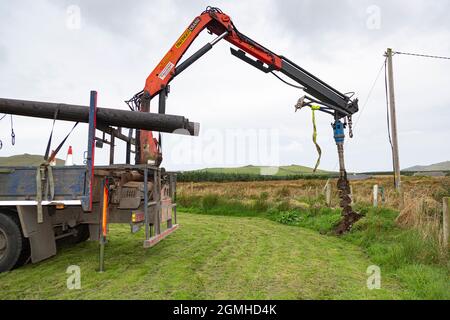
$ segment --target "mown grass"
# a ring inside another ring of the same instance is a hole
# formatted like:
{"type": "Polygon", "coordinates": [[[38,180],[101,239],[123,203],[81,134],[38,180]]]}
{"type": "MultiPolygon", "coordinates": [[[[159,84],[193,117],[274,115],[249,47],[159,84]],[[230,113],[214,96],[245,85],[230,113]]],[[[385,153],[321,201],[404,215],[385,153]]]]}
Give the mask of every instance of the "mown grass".
{"type": "Polygon", "coordinates": [[[263,218],[214,216],[179,213],[180,229],[152,249],[145,250],[141,247],[143,234],[131,235],[127,226],[111,226],[109,242],[106,247],[106,273],[95,272],[98,265],[98,243],[88,242],[61,250],[56,257],[38,264],[26,266],[8,273],[0,274],[0,299],[399,299],[404,298],[404,291],[396,280],[389,276],[383,277],[382,290],[369,290],[366,285],[367,277],[366,270],[371,263],[357,246],[344,241],[323,236],[313,231],[280,224],[263,218]],[[81,290],[67,290],[66,283],[68,276],[65,271],[69,265],[78,265],[81,269],[81,290]]]}
{"type": "MultiPolygon", "coordinates": [[[[369,185],[354,189],[360,201],[356,209],[365,214],[365,218],[359,221],[350,233],[340,238],[335,237],[331,230],[340,217],[340,210],[325,207],[319,181],[299,181],[242,184],[196,184],[193,192],[188,192],[191,186],[181,185],[177,203],[183,213],[179,214],[181,229],[150,250],[141,249],[142,233],[130,236],[128,226],[111,226],[111,234],[106,252],[106,273],[100,274],[95,271],[98,264],[98,243],[84,243],[72,248],[63,248],[55,258],[0,275],[0,299],[398,299],[450,299],[449,284],[449,262],[433,233],[422,233],[414,224],[398,224],[398,211],[386,208],[368,208],[363,197],[365,188],[370,193],[369,185]],[[69,265],[79,265],[82,272],[82,290],[69,291],[66,286],[67,275],[65,271],[69,265]],[[369,291],[366,286],[366,268],[373,264],[380,266],[382,274],[382,289],[369,291]]],[[[448,194],[445,189],[423,184],[424,180],[410,179],[405,184],[411,192],[420,194],[438,191],[438,197],[448,194]]],[[[436,184],[441,180],[429,180],[436,184]]]]}
{"type": "MultiPolygon", "coordinates": [[[[412,228],[401,228],[396,222],[399,212],[386,208],[372,208],[364,205],[360,205],[355,208],[365,214],[364,218],[355,224],[352,231],[340,239],[361,247],[372,262],[381,267],[383,274],[394,277],[400,281],[405,289],[405,297],[412,299],[450,299],[450,265],[448,257],[448,250],[444,250],[440,244],[439,239],[431,234],[424,236],[419,231],[412,228]]],[[[341,215],[340,209],[327,208],[323,204],[323,198],[305,197],[298,199],[293,203],[292,199],[287,199],[291,195],[285,189],[277,193],[273,201],[269,201],[266,193],[261,193],[260,197],[252,197],[251,199],[231,200],[216,194],[206,194],[202,196],[183,195],[179,196],[179,204],[187,211],[207,214],[256,217],[261,217],[283,224],[311,229],[334,238],[333,228],[340,219],[341,215]],[[208,207],[211,202],[214,206],[208,207]]]]}

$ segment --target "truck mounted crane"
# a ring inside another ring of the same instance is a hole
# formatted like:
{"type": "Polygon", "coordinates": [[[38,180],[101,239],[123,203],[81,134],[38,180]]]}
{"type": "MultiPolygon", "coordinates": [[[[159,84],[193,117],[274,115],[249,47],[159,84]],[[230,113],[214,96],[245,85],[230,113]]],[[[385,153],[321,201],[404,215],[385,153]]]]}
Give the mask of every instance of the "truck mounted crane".
{"type": "MultiPolygon", "coordinates": [[[[348,230],[355,221],[361,216],[351,210],[350,189],[344,163],[344,144],[345,134],[344,129],[349,128],[350,137],[352,137],[352,115],[358,111],[358,99],[352,99],[353,93],[345,94],[340,92],[284,56],[275,53],[238,31],[231,18],[217,7],[207,7],[205,11],[195,18],[147,78],[144,89],[127,102],[132,110],[144,112],[150,112],[150,101],[157,96],[159,97],[158,112],[164,114],[166,110],[166,99],[169,92],[169,83],[209,51],[222,39],[227,41],[239,49],[230,48],[231,54],[265,73],[271,73],[284,82],[290,84],[276,74],[276,72],[281,73],[301,85],[296,86],[308,94],[300,98],[296,106],[297,110],[308,106],[331,115],[334,119],[332,125],[334,132],[334,138],[337,146],[340,168],[340,175],[338,186],[344,218],[342,224],[336,229],[336,233],[342,233],[348,230]],[[209,33],[217,36],[214,40],[206,44],[192,55],[180,63],[183,56],[201,32],[207,29],[209,33]]],[[[161,136],[158,141],[151,132],[141,130],[137,136],[136,163],[153,163],[158,167],[162,160],[161,143],[161,136]]]]}
{"type": "Polygon", "coordinates": [[[63,240],[74,244],[88,239],[100,242],[100,270],[103,270],[104,252],[109,223],[129,223],[133,234],[144,226],[145,230],[144,247],[152,247],[177,229],[176,173],[167,172],[162,168],[161,139],[153,138],[153,131],[198,136],[199,125],[183,117],[166,114],[166,102],[170,82],[223,39],[238,48],[230,50],[233,55],[266,73],[271,73],[284,82],[290,84],[276,73],[281,73],[300,85],[294,85],[308,94],[297,100],[296,110],[306,107],[329,114],[335,119],[332,124],[339,157],[340,171],[338,187],[344,217],[334,231],[339,234],[346,232],[362,216],[352,210],[349,185],[344,164],[344,150],[345,128],[349,129],[351,137],[352,115],[358,111],[358,99],[352,99],[353,94],[343,94],[285,57],[274,53],[238,31],[230,17],[217,8],[208,7],[200,16],[196,17],[148,77],[144,89],[127,102],[132,111],[97,107],[97,91],[91,91],[89,107],[65,104],[7,99],[0,99],[0,112],[8,114],[53,119],[53,124],[58,120],[75,122],[74,127],[49,156],[53,131],[51,131],[43,162],[37,166],[12,166],[0,167],[0,273],[30,262],[35,263],[56,255],[58,242],[63,240]],[[76,166],[51,166],[52,161],[70,134],[80,121],[88,124],[88,138],[84,164],[76,166]],[[206,29],[217,37],[182,62],[181,59],[198,35],[206,29]],[[106,166],[95,166],[95,148],[101,148],[104,143],[110,146],[110,164],[106,166]],[[126,165],[114,163],[114,148],[116,139],[126,142],[126,165]],[[159,96],[158,113],[150,113],[150,100],[159,96]],[[131,164],[131,155],[135,152],[135,165],[131,164]],[[127,136],[121,132],[124,128],[130,129],[127,136]],[[103,132],[101,138],[96,135],[97,131],[103,132]]]}

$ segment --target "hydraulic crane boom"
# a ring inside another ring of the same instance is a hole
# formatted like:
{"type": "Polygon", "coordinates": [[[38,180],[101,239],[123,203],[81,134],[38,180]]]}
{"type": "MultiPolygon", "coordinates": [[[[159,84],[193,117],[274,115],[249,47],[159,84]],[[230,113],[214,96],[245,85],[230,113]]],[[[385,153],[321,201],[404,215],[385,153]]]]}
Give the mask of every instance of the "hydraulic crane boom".
{"type": "MultiPolygon", "coordinates": [[[[217,8],[208,7],[200,16],[196,17],[148,77],[146,81],[144,89],[127,102],[132,109],[146,112],[150,112],[150,102],[154,97],[159,96],[159,113],[165,113],[166,98],[169,91],[169,83],[192,64],[205,54],[217,43],[223,39],[236,46],[238,50],[231,48],[231,53],[235,56],[266,73],[280,72],[300,84],[305,92],[312,96],[303,98],[300,107],[314,103],[320,105],[320,110],[333,115],[336,121],[345,117],[349,117],[358,111],[358,101],[340,92],[288,59],[276,54],[239,32],[233,23],[230,17],[217,8]],[[180,64],[180,60],[196,38],[205,29],[218,36],[212,42],[208,43],[180,64]]],[[[140,163],[146,163],[151,159],[159,165],[162,159],[160,145],[151,132],[141,131],[139,135],[139,150],[136,161],[140,163]]]]}
{"type": "MultiPolygon", "coordinates": [[[[150,113],[150,102],[154,97],[159,96],[159,105],[158,112],[164,114],[166,107],[166,99],[169,92],[169,83],[196,61],[213,48],[222,38],[238,48],[238,50],[231,48],[231,54],[266,73],[272,73],[284,82],[275,72],[280,72],[302,86],[296,86],[310,95],[300,98],[297,104],[296,110],[309,105],[313,110],[319,110],[334,116],[333,131],[338,153],[340,168],[340,177],[338,181],[338,186],[343,218],[335,231],[339,234],[345,233],[362,216],[358,213],[354,212],[351,206],[350,189],[345,168],[343,147],[345,135],[344,130],[348,122],[351,137],[352,115],[358,111],[358,99],[352,99],[352,93],[348,95],[340,92],[293,62],[286,58],[271,51],[238,31],[230,17],[217,8],[208,7],[200,16],[196,17],[148,77],[146,81],[144,89],[127,102],[131,109],[150,113]],[[205,45],[191,56],[180,63],[182,57],[200,33],[205,29],[218,36],[213,41],[205,45]],[[344,118],[344,123],[340,120],[344,118]]],[[[161,138],[158,140],[153,137],[152,132],[146,131],[141,131],[136,135],[137,141],[136,163],[147,163],[152,160],[158,167],[162,160],[161,147],[161,138]]]]}

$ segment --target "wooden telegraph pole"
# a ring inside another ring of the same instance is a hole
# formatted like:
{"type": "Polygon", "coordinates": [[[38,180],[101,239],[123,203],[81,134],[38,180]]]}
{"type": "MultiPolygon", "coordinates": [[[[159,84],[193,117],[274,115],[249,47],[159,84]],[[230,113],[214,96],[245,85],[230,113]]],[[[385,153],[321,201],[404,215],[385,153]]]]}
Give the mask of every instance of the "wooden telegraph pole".
{"type": "Polygon", "coordinates": [[[391,137],[392,141],[393,163],[395,182],[395,187],[398,192],[401,192],[401,182],[400,171],[399,152],[398,143],[397,128],[397,124],[395,104],[394,78],[393,75],[393,60],[392,62],[393,53],[392,49],[388,47],[386,54],[388,65],[388,71],[389,93],[389,103],[390,115],[391,137]]]}

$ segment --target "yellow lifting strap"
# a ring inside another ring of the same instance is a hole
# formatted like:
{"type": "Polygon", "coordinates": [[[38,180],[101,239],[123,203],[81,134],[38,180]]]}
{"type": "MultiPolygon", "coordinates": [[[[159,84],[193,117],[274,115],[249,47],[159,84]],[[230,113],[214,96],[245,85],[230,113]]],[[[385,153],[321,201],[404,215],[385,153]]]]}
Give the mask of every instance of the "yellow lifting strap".
{"type": "Polygon", "coordinates": [[[316,110],[320,110],[320,106],[316,105],[311,105],[312,114],[313,130],[313,141],[316,147],[318,154],[318,158],[313,171],[315,173],[320,163],[321,157],[322,152],[320,147],[318,143],[317,142],[317,130],[315,116],[315,112],[316,110]]]}

